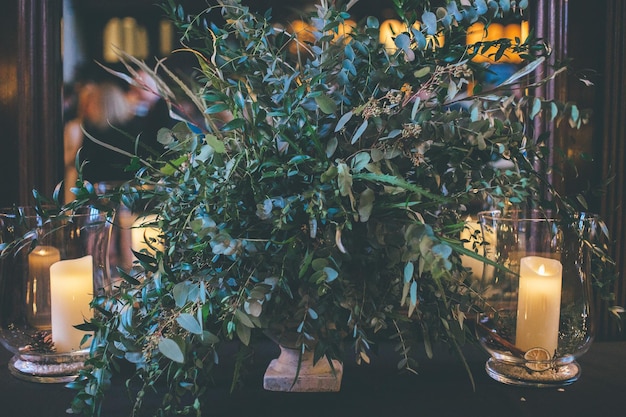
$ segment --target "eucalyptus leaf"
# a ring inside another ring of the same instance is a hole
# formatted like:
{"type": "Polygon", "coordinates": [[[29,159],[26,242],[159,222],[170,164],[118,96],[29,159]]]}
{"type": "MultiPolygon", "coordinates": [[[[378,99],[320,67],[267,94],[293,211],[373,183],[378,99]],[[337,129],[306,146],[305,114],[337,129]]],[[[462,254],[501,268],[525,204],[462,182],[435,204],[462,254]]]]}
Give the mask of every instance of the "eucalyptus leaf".
{"type": "Polygon", "coordinates": [[[205,110],[205,113],[210,114],[215,114],[227,111],[229,111],[229,106],[225,103],[220,103],[212,105],[205,110]]]}
{"type": "Polygon", "coordinates": [[[165,128],[161,128],[157,133],[157,140],[160,144],[164,145],[168,145],[174,142],[175,138],[170,129],[165,128]]]}
{"type": "Polygon", "coordinates": [[[336,150],[338,145],[338,140],[336,137],[332,137],[327,143],[326,152],[325,152],[327,157],[330,158],[332,157],[336,150]]]}
{"type": "Polygon", "coordinates": [[[447,3],[447,10],[449,14],[453,16],[455,20],[459,22],[462,21],[463,17],[461,13],[458,9],[457,3],[455,1],[447,3]]]}
{"type": "Polygon", "coordinates": [[[326,183],[331,181],[337,177],[339,172],[338,167],[334,165],[330,165],[326,171],[321,175],[320,179],[322,183],[326,183]]]}
{"type": "Polygon", "coordinates": [[[517,82],[521,80],[521,78],[531,73],[541,65],[542,65],[545,60],[545,57],[541,57],[536,60],[531,62],[516,72],[500,84],[502,86],[509,85],[517,82]]]}
{"type": "MultiPolygon", "coordinates": [[[[401,306],[405,306],[407,303],[408,299],[409,291],[411,287],[411,281],[409,281],[404,283],[402,292],[401,301],[401,306]]],[[[409,316],[410,318],[410,313],[409,316]]]]}
{"type": "Polygon", "coordinates": [[[550,105],[550,117],[551,121],[555,119],[558,115],[559,114],[559,110],[557,105],[555,102],[551,102],[550,105]]]}
{"type": "Polygon", "coordinates": [[[405,265],[403,274],[405,283],[409,283],[412,280],[414,272],[414,264],[411,262],[407,262],[405,265]]]}
{"type": "Polygon", "coordinates": [[[428,35],[436,35],[437,31],[437,18],[434,13],[429,11],[425,11],[422,15],[422,20],[423,28],[428,35]]]}
{"type": "Polygon", "coordinates": [[[249,300],[245,302],[244,303],[244,308],[246,312],[247,313],[254,317],[259,317],[261,314],[263,310],[262,304],[257,300],[249,300]]]}
{"type": "Polygon", "coordinates": [[[367,222],[371,215],[374,205],[375,198],[375,194],[373,190],[367,187],[359,196],[359,204],[358,208],[359,216],[359,220],[362,222],[367,222]]]}
{"type": "Polygon", "coordinates": [[[179,345],[174,340],[167,338],[161,338],[158,344],[159,351],[166,357],[174,362],[183,363],[185,362],[185,359],[183,351],[179,345]]]}
{"type": "Polygon", "coordinates": [[[209,344],[212,345],[216,344],[220,342],[220,338],[214,334],[210,332],[205,330],[206,331],[203,331],[201,339],[203,343],[209,344]]]}
{"type": "Polygon", "coordinates": [[[416,281],[412,281],[410,287],[409,293],[410,301],[410,305],[412,306],[416,306],[417,304],[417,283],[416,281]]]}
{"type": "Polygon", "coordinates": [[[449,15],[448,12],[445,8],[441,7],[438,7],[436,11],[436,15],[437,17],[441,22],[445,29],[449,29],[452,25],[453,21],[453,17],[450,13],[449,15]]]}
{"type": "Polygon", "coordinates": [[[574,104],[573,103],[570,107],[570,119],[571,123],[570,124],[573,128],[577,127],[578,123],[580,119],[580,114],[578,108],[578,106],[574,104]]]}
{"type": "Polygon", "coordinates": [[[346,124],[350,121],[353,116],[353,112],[351,111],[347,111],[349,112],[344,113],[338,121],[334,131],[337,132],[344,128],[346,124]]]}
{"type": "Polygon", "coordinates": [[[349,168],[345,163],[342,162],[337,165],[338,175],[338,182],[339,190],[342,196],[346,196],[350,194],[353,181],[352,175],[349,168]]]}
{"type": "Polygon", "coordinates": [[[439,256],[444,259],[448,259],[452,253],[452,249],[449,245],[443,244],[437,244],[432,247],[432,252],[438,256],[439,256]]]}
{"type": "Polygon", "coordinates": [[[382,161],[380,160],[384,159],[384,153],[380,150],[376,148],[375,148],[371,150],[371,153],[372,161],[377,162],[382,161]]]}
{"type": "Polygon", "coordinates": [[[175,303],[178,308],[182,308],[187,302],[190,289],[190,285],[186,280],[175,285],[172,291],[174,298],[175,303]]]}
{"type": "Polygon", "coordinates": [[[200,335],[203,331],[202,326],[196,319],[193,315],[186,313],[180,313],[176,319],[177,323],[184,329],[190,332],[190,333],[200,335]]]}
{"type": "Polygon", "coordinates": [[[332,282],[338,277],[339,273],[334,269],[329,267],[325,267],[323,270],[326,276],[326,282],[332,282]]]}
{"type": "Polygon", "coordinates": [[[318,270],[313,273],[310,278],[310,281],[314,283],[319,284],[327,281],[327,275],[323,268],[322,270],[318,270]]]}
{"type": "Polygon", "coordinates": [[[430,66],[425,66],[416,70],[413,75],[417,78],[423,78],[431,74],[431,70],[430,66]]]}
{"type": "Polygon", "coordinates": [[[353,144],[357,142],[360,138],[367,128],[369,123],[367,119],[364,119],[363,121],[357,129],[351,139],[351,144],[353,144]]]}
{"type": "Polygon", "coordinates": [[[328,259],[324,258],[317,258],[312,261],[311,265],[315,271],[320,271],[327,267],[328,267],[329,263],[328,259]]]}
{"type": "Polygon", "coordinates": [[[335,102],[329,97],[325,95],[320,95],[315,97],[315,101],[322,112],[326,114],[332,114],[336,111],[337,107],[335,102]]]}
{"type": "Polygon", "coordinates": [[[411,43],[411,39],[409,37],[406,33],[402,33],[398,35],[394,38],[394,42],[396,46],[404,51],[405,53],[410,50],[411,43]]]}
{"type": "Polygon", "coordinates": [[[346,60],[343,61],[342,67],[346,70],[352,75],[355,76],[357,75],[357,71],[355,66],[354,65],[351,60],[346,59],[346,60]]]}
{"type": "Polygon", "coordinates": [[[236,329],[236,333],[240,341],[246,346],[250,345],[251,335],[251,328],[247,326],[243,325],[237,325],[236,329]]]}
{"type": "Polygon", "coordinates": [[[294,155],[288,162],[288,164],[292,164],[293,165],[301,163],[306,161],[312,159],[310,156],[306,155],[294,155]]]}
{"type": "Polygon", "coordinates": [[[449,102],[453,101],[458,93],[458,88],[456,84],[457,83],[452,82],[448,84],[448,86],[446,100],[449,102]]]}
{"type": "MultiPolygon", "coordinates": [[[[426,48],[428,44],[427,40],[423,33],[419,30],[417,29],[411,28],[411,32],[413,35],[413,37],[418,49],[422,50],[426,48]]],[[[415,72],[419,72],[421,70],[419,70],[415,72]]]]}
{"type": "Polygon", "coordinates": [[[487,13],[488,9],[487,5],[485,1],[486,0],[475,0],[475,4],[476,10],[479,15],[483,15],[483,14],[487,13]]]}
{"type": "MultiPolygon", "coordinates": [[[[230,131],[239,129],[243,129],[245,126],[245,120],[241,118],[237,118],[232,120],[227,123],[222,127],[222,131],[230,131]]],[[[218,153],[222,153],[224,152],[220,152],[218,153]]]]}
{"type": "Polygon", "coordinates": [[[371,158],[370,154],[367,152],[358,152],[354,157],[351,162],[351,167],[353,172],[359,172],[363,170],[366,166],[370,162],[371,158]]]}
{"type": "Polygon", "coordinates": [[[255,326],[251,319],[242,311],[238,309],[236,310],[235,311],[235,316],[241,325],[251,328],[254,328],[255,326]]]}
{"type": "Polygon", "coordinates": [[[143,361],[143,354],[140,352],[126,352],[124,355],[124,359],[131,363],[137,364],[141,364],[143,361]]]}
{"type": "Polygon", "coordinates": [[[415,120],[415,119],[420,108],[421,103],[421,99],[419,97],[415,97],[414,100],[411,113],[411,120],[415,120]]]}
{"type": "Polygon", "coordinates": [[[534,97],[532,101],[532,107],[529,116],[531,120],[535,118],[539,113],[541,110],[541,104],[542,104],[540,99],[536,97],[534,97]]]}

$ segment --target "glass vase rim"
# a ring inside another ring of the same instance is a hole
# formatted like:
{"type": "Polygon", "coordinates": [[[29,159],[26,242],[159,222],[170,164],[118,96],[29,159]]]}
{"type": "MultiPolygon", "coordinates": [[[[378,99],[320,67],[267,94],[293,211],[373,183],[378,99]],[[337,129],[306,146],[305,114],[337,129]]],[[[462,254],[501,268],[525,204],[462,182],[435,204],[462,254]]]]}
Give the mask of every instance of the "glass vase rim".
{"type": "Polygon", "coordinates": [[[64,210],[54,206],[43,206],[39,209],[37,206],[25,205],[15,205],[17,206],[5,207],[0,207],[0,217],[11,219],[21,218],[30,219],[57,219],[80,218],[88,218],[98,216],[107,217],[107,210],[98,208],[94,206],[83,206],[73,210],[64,210]],[[43,214],[46,212],[51,212],[48,214],[43,214]]]}
{"type": "Polygon", "coordinates": [[[594,213],[586,211],[576,211],[570,214],[570,217],[564,217],[561,215],[552,215],[550,210],[542,210],[538,209],[528,210],[514,209],[516,210],[510,210],[505,213],[501,210],[484,210],[477,213],[478,220],[482,219],[502,221],[529,222],[563,222],[568,220],[577,222],[581,221],[598,219],[598,215],[594,213]]]}

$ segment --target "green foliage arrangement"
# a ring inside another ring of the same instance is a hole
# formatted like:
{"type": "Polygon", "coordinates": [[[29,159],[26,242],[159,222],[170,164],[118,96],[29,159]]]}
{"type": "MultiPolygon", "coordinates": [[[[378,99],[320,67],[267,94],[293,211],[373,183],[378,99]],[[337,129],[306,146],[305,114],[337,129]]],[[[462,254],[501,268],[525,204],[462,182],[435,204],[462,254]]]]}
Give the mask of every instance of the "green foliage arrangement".
{"type": "Polygon", "coordinates": [[[179,26],[186,51],[197,56],[199,75],[194,85],[182,81],[162,62],[154,69],[126,55],[129,72],[141,67],[157,77],[159,92],[185,121],[158,134],[164,153],[146,160],[132,159],[136,178],[112,194],[97,197],[91,185],[79,178],[74,206],[112,200],[134,207],[148,207],[156,215],[166,248],[153,256],[137,252],[138,268],[121,272],[124,281],[107,296],[93,300],[99,315],[81,328],[94,332],[89,366],[71,386],[78,390],[72,408],[88,415],[98,415],[113,372],[123,360],[137,364],[136,414],[153,384],[164,380],[167,387],[158,416],[185,412],[199,415],[207,408],[203,401],[223,343],[238,343],[242,353],[233,368],[234,380],[258,340],[268,336],[302,350],[313,349],[316,358],[341,358],[348,347],[356,353],[357,362],[371,362],[371,346],[392,337],[399,343],[399,369],[415,370],[414,353],[422,347],[432,357],[434,346],[447,345],[462,357],[461,346],[474,337],[465,321],[472,311],[471,274],[460,262],[460,255],[477,256],[458,239],[471,203],[501,208],[537,205],[566,213],[575,208],[553,191],[547,179],[545,135],[533,130],[537,117],[579,125],[586,116],[575,107],[532,96],[534,89],[561,71],[557,69],[539,81],[534,70],[545,62],[550,50],[538,39],[503,39],[466,46],[468,25],[524,12],[528,1],[444,0],[436,8],[427,0],[393,0],[398,14],[409,30],[395,34],[395,49],[380,44],[380,22],[373,16],[362,20],[348,34],[338,35],[349,16],[352,2],[320,0],[310,21],[314,28],[311,39],[304,41],[272,20],[271,13],[256,14],[238,0],[219,0],[202,12],[191,17],[173,0],[166,0],[161,6],[179,26]],[[488,67],[472,62],[473,56],[486,53],[496,60],[515,52],[525,60],[519,71],[498,86],[481,85],[488,67]],[[200,120],[184,115],[183,103],[192,102],[202,116],[200,120]]]}

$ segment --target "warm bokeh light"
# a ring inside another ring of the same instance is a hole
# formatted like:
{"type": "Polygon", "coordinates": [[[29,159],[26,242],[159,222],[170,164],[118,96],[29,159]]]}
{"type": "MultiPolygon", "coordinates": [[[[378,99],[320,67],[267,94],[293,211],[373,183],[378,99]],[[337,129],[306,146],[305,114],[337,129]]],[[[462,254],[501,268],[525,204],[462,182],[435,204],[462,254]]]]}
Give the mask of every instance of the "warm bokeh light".
{"type": "MultiPolygon", "coordinates": [[[[380,28],[379,42],[384,45],[387,51],[391,53],[395,52],[397,48],[393,39],[400,33],[407,32],[406,24],[396,19],[387,19],[381,23],[380,28]]],[[[441,32],[435,36],[431,35],[425,36],[426,40],[426,48],[435,48],[443,46],[445,41],[445,35],[441,32]]],[[[421,22],[416,21],[412,27],[419,31],[421,27],[421,22]]]]}
{"type": "Polygon", "coordinates": [[[379,35],[379,42],[384,45],[386,50],[390,53],[397,51],[397,46],[395,45],[394,38],[399,34],[406,31],[406,25],[400,21],[395,19],[387,19],[380,24],[379,35]]]}
{"type": "Polygon", "coordinates": [[[105,62],[117,62],[119,59],[117,52],[118,48],[139,59],[147,59],[149,52],[149,45],[148,36],[146,28],[131,17],[125,17],[123,18],[111,18],[104,28],[103,39],[103,54],[105,62]]]}
{"type": "MultiPolygon", "coordinates": [[[[474,23],[468,30],[466,38],[466,44],[471,45],[481,42],[494,41],[501,39],[511,39],[514,44],[517,37],[523,43],[528,36],[528,22],[524,21],[520,24],[511,23],[505,26],[497,23],[492,23],[486,29],[484,24],[480,22],[474,23]]],[[[511,50],[507,50],[503,56],[497,61],[493,60],[498,48],[496,47],[491,47],[487,50],[483,52],[481,46],[481,52],[475,56],[472,60],[479,63],[495,63],[493,62],[521,64],[522,60],[519,55],[511,50]]]]}
{"type": "MultiPolygon", "coordinates": [[[[445,42],[445,36],[443,32],[439,32],[436,36],[430,35],[426,35],[426,40],[427,44],[426,47],[434,49],[443,46],[445,42]]],[[[421,23],[417,20],[413,26],[415,29],[420,30],[421,26],[421,23]]]]}
{"type": "MultiPolygon", "coordinates": [[[[289,47],[290,53],[295,54],[302,53],[306,44],[314,42],[315,38],[314,33],[316,29],[313,25],[299,19],[290,22],[288,26],[288,31],[295,36],[294,40],[290,42],[289,47]]],[[[354,30],[357,26],[356,21],[349,19],[346,20],[338,26],[336,32],[328,32],[329,34],[334,33],[333,40],[336,42],[341,39],[347,43],[348,37],[354,30]]]]}
{"type": "Polygon", "coordinates": [[[313,32],[314,28],[306,22],[298,19],[291,22],[288,26],[288,31],[294,35],[295,39],[289,43],[289,50],[291,54],[296,54],[304,52],[303,48],[305,48],[306,43],[311,42],[315,40],[313,32]]]}
{"type": "Polygon", "coordinates": [[[336,41],[343,38],[346,43],[349,36],[354,30],[357,26],[356,21],[349,19],[346,20],[338,26],[336,34],[335,33],[334,40],[336,41]]]}

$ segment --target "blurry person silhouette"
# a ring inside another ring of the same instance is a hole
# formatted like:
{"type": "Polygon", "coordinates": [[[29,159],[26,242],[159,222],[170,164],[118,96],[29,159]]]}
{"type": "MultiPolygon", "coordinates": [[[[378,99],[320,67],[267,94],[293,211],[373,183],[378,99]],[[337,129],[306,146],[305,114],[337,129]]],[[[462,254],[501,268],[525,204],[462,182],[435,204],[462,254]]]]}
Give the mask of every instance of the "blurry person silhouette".
{"type": "Polygon", "coordinates": [[[142,69],[137,69],[134,74],[127,93],[127,99],[131,107],[134,117],[127,127],[132,134],[138,138],[138,155],[143,158],[159,155],[163,150],[162,145],[158,143],[157,138],[159,129],[173,127],[176,121],[171,117],[167,103],[158,93],[158,89],[156,81],[149,73],[142,69]]]}
{"type": "Polygon", "coordinates": [[[133,152],[133,141],[122,131],[133,115],[124,91],[118,84],[110,81],[87,81],[79,88],[78,95],[77,116],[65,124],[64,133],[65,191],[65,202],[75,199],[70,189],[75,186],[78,175],[76,168],[76,156],[79,151],[80,163],[85,162],[83,169],[83,178],[93,183],[105,181],[123,181],[130,177],[124,169],[130,162],[129,156],[119,153],[115,148],[121,149],[127,152],[133,152]],[[91,137],[110,146],[106,147],[89,139],[91,137]]]}

